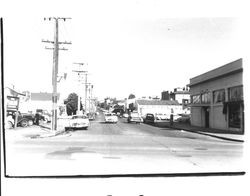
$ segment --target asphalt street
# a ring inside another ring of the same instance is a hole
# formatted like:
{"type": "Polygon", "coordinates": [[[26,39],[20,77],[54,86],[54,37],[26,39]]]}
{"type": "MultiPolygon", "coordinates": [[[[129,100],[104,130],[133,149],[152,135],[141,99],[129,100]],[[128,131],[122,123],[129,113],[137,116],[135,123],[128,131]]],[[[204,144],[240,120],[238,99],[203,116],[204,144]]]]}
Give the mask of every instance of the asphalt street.
{"type": "Polygon", "coordinates": [[[101,113],[96,120],[92,121],[88,130],[75,130],[55,136],[40,137],[50,132],[37,126],[5,130],[6,156],[6,174],[12,176],[33,176],[78,175],[126,174],[144,174],[167,173],[186,173],[209,172],[235,172],[244,171],[243,156],[243,151],[244,143],[222,140],[198,134],[167,128],[161,128],[146,124],[142,124],[127,123],[126,119],[120,118],[118,124],[104,123],[104,118],[101,113]]]}

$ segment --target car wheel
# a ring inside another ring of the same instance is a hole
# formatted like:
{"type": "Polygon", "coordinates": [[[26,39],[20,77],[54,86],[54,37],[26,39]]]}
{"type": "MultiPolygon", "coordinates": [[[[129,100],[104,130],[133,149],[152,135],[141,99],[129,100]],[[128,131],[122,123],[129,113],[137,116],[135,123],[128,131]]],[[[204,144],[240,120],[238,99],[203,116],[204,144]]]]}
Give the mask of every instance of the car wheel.
{"type": "Polygon", "coordinates": [[[32,126],[34,124],[33,121],[34,120],[29,120],[28,123],[29,126],[32,126]]]}
{"type": "Polygon", "coordinates": [[[8,129],[14,128],[13,127],[13,123],[10,121],[8,121],[5,128],[8,129]]]}
{"type": "Polygon", "coordinates": [[[22,120],[21,123],[22,128],[23,127],[27,127],[29,124],[30,123],[26,120],[22,120]]]}

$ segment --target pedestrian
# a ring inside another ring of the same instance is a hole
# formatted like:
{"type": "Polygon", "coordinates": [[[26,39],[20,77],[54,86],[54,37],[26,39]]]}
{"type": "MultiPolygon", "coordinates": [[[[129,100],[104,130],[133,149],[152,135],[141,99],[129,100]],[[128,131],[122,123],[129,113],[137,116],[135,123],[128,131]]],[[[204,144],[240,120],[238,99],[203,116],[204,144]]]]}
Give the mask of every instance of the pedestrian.
{"type": "Polygon", "coordinates": [[[35,124],[38,125],[39,125],[40,115],[38,112],[35,114],[35,124]]]}
{"type": "Polygon", "coordinates": [[[170,117],[170,126],[173,126],[173,114],[171,114],[170,117]]]}

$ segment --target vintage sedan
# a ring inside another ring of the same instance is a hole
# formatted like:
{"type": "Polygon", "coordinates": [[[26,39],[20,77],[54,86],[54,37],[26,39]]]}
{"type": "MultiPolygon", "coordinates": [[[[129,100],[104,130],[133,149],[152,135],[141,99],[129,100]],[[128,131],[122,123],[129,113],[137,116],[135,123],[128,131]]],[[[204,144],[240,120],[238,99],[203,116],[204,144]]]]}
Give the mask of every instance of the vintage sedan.
{"type": "MultiPolygon", "coordinates": [[[[12,117],[10,118],[10,117],[9,118],[9,123],[10,121],[10,120],[12,118],[15,121],[16,117],[17,114],[17,126],[26,127],[34,124],[35,118],[36,117],[32,114],[26,113],[22,113],[19,111],[11,110],[7,110],[7,116],[9,116],[10,116],[12,117]]],[[[13,123],[12,123],[13,125],[15,124],[13,123]]],[[[10,122],[9,124],[10,126],[10,122]]]]}
{"type": "Polygon", "coordinates": [[[161,113],[156,113],[155,115],[155,119],[158,120],[169,120],[170,119],[170,115],[165,114],[161,113]]]}
{"type": "Polygon", "coordinates": [[[154,124],[155,122],[155,118],[154,114],[148,113],[147,112],[146,116],[143,121],[144,121],[144,123],[154,124]]]}
{"type": "Polygon", "coordinates": [[[131,112],[128,117],[127,120],[128,123],[135,122],[135,123],[139,123],[143,122],[143,120],[139,113],[135,112],[131,112]]]}
{"type": "Polygon", "coordinates": [[[85,115],[74,115],[70,118],[72,119],[69,119],[69,123],[68,126],[65,127],[65,130],[72,129],[85,129],[87,130],[90,124],[88,117],[85,115]]]}
{"type": "Polygon", "coordinates": [[[104,114],[105,122],[108,123],[117,123],[118,122],[118,118],[116,114],[112,113],[106,113],[104,114]]]}

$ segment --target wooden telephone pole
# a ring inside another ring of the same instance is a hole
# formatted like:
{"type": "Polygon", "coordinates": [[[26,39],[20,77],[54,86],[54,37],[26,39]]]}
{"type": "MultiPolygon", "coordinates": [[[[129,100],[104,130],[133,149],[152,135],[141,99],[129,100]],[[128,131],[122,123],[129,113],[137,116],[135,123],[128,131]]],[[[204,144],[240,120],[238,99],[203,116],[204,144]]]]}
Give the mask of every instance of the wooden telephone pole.
{"type": "Polygon", "coordinates": [[[66,19],[72,19],[70,18],[51,17],[48,18],[44,18],[44,20],[48,19],[49,21],[54,20],[55,24],[54,29],[54,41],[43,40],[41,41],[47,43],[51,43],[55,46],[52,48],[45,47],[47,48],[45,49],[53,49],[53,60],[52,79],[52,84],[53,88],[52,97],[52,128],[51,126],[52,131],[56,131],[57,129],[57,102],[58,98],[57,87],[57,80],[58,68],[58,64],[59,50],[68,50],[64,48],[60,49],[59,46],[59,44],[71,44],[71,42],[59,42],[58,27],[58,21],[61,20],[66,21],[66,19]]]}
{"type": "Polygon", "coordinates": [[[80,99],[81,89],[80,85],[82,81],[82,74],[87,74],[87,71],[81,70],[81,66],[85,65],[83,64],[85,63],[75,63],[73,64],[77,64],[79,65],[78,70],[72,70],[72,71],[77,73],[78,75],[78,108],[77,110],[79,115],[80,113],[80,103],[81,105],[80,99]]]}

